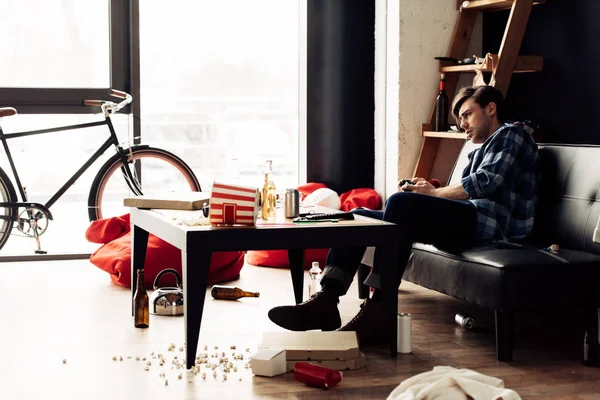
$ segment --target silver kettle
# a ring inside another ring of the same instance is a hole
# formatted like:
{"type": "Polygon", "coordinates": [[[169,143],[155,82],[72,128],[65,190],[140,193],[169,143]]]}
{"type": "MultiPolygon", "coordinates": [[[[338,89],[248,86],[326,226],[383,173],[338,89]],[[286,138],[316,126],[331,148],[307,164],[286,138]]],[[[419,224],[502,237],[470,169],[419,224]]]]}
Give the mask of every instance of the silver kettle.
{"type": "Polygon", "coordinates": [[[156,277],[153,284],[154,291],[150,297],[149,301],[150,305],[150,313],[156,315],[163,315],[172,316],[183,315],[184,311],[183,295],[181,275],[174,269],[168,268],[161,271],[156,277]],[[177,287],[163,287],[159,288],[158,285],[160,278],[167,273],[175,274],[177,287]]]}

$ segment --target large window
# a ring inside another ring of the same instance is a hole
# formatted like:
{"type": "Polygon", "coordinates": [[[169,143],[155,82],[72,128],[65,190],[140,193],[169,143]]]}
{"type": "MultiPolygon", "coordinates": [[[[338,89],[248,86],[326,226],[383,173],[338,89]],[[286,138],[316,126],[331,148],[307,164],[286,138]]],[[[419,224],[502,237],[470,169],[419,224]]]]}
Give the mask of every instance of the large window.
{"type": "Polygon", "coordinates": [[[140,41],[142,142],[172,149],[193,167],[204,190],[209,190],[213,180],[252,186],[261,185],[264,161],[272,159],[276,186],[281,189],[298,185],[298,114],[299,6],[296,0],[224,0],[181,0],[166,7],[164,2],[152,1],[140,2],[140,41]]]}
{"type": "MultiPolygon", "coordinates": [[[[121,141],[140,142],[170,150],[183,158],[194,170],[207,192],[214,180],[253,186],[261,186],[264,160],[273,159],[274,179],[279,190],[298,185],[299,35],[299,2],[292,0],[259,0],[251,2],[239,0],[182,0],[170,3],[156,1],[122,0],[79,1],[71,0],[0,0],[0,52],[0,106],[15,106],[20,114],[2,120],[6,133],[95,120],[100,116],[90,114],[93,110],[82,105],[82,99],[108,98],[108,87],[128,91],[135,96],[132,107],[113,119],[121,141]]],[[[58,188],[92,153],[105,137],[104,127],[16,139],[8,141],[21,178],[31,201],[44,203],[58,188]]],[[[100,160],[50,209],[55,218],[41,239],[42,247],[51,254],[89,252],[99,246],[86,242],[85,231],[89,224],[87,217],[87,197],[91,181],[101,165],[100,160]]],[[[35,240],[16,236],[10,237],[0,256],[33,255],[35,240]]],[[[4,152],[0,151],[0,166],[12,177],[4,152]]]]}

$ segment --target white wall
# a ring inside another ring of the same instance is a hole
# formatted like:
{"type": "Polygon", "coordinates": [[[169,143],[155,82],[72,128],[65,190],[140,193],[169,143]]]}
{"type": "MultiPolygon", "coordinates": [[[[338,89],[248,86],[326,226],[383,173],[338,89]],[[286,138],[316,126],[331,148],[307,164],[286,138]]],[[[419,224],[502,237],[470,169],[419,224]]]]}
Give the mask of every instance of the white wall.
{"type": "MultiPolygon", "coordinates": [[[[456,7],[456,0],[376,0],[376,80],[375,89],[376,105],[375,126],[376,170],[375,189],[386,198],[397,190],[397,183],[400,178],[412,177],[422,142],[421,125],[429,120],[437,94],[439,85],[439,66],[434,57],[447,55],[458,14],[456,7]]],[[[474,32],[469,53],[481,53],[481,31],[479,21],[474,32]]],[[[465,76],[459,84],[467,84],[473,76],[465,76]]]]}

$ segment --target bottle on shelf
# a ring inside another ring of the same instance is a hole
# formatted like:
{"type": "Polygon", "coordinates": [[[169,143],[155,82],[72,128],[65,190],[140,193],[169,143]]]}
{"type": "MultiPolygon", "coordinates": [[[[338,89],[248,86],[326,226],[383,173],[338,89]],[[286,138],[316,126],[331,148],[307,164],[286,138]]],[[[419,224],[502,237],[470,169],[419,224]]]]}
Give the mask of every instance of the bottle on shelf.
{"type": "Polygon", "coordinates": [[[265,177],[262,192],[261,218],[265,220],[276,217],[276,201],[277,203],[276,188],[274,183],[271,179],[272,169],[272,160],[267,160],[265,163],[265,177]]]}
{"type": "Polygon", "coordinates": [[[438,132],[443,132],[448,131],[448,120],[449,102],[448,97],[446,93],[445,82],[445,74],[441,74],[440,85],[440,90],[438,95],[436,99],[435,116],[435,124],[434,129],[438,132]]]}
{"type": "Polygon", "coordinates": [[[243,297],[259,297],[261,293],[257,292],[253,292],[245,291],[237,287],[229,286],[213,285],[211,290],[211,294],[214,299],[231,300],[237,300],[243,297]]]}
{"type": "Polygon", "coordinates": [[[149,298],[145,289],[144,278],[144,269],[137,270],[137,279],[136,290],[133,298],[134,320],[134,326],[137,328],[145,328],[149,327],[149,298]]]}
{"type": "Polygon", "coordinates": [[[320,291],[321,287],[320,283],[322,275],[322,271],[319,265],[319,262],[314,261],[316,262],[312,262],[312,265],[309,271],[309,276],[310,278],[308,288],[308,297],[311,297],[319,291],[320,291]]]}

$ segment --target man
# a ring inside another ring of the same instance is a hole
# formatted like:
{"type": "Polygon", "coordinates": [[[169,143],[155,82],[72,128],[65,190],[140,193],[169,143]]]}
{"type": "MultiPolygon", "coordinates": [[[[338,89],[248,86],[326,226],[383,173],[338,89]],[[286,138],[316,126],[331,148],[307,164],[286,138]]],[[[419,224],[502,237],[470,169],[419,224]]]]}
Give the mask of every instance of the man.
{"type": "MultiPolygon", "coordinates": [[[[401,268],[398,276],[402,276],[414,242],[421,242],[439,246],[466,247],[482,241],[499,240],[521,240],[532,231],[539,176],[538,168],[539,162],[537,146],[528,133],[516,125],[504,124],[504,98],[498,90],[491,86],[462,88],[456,95],[452,107],[453,116],[472,142],[483,145],[469,154],[469,163],[463,172],[461,183],[437,189],[424,178],[412,178],[413,184],[405,184],[389,198],[384,211],[356,210],[355,213],[396,223],[399,231],[399,266],[378,265],[376,249],[373,270],[364,283],[375,289],[371,298],[364,302],[359,313],[339,330],[357,332],[361,346],[383,341],[387,330],[379,268],[401,268]]],[[[269,319],[287,329],[299,331],[316,329],[335,330],[342,325],[337,305],[339,298],[347,292],[363,256],[365,248],[336,248],[330,250],[321,284],[323,289],[310,299],[300,305],[275,307],[269,311],[269,319]]]]}

